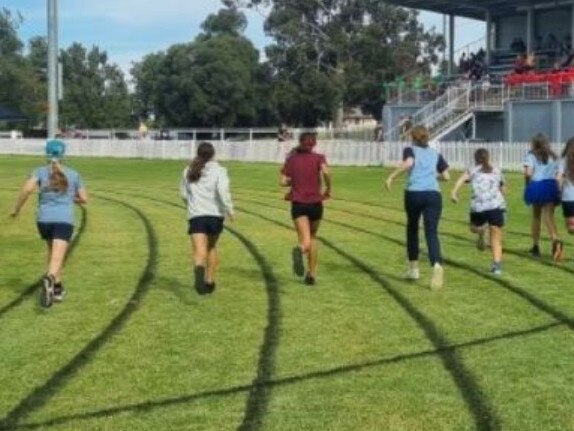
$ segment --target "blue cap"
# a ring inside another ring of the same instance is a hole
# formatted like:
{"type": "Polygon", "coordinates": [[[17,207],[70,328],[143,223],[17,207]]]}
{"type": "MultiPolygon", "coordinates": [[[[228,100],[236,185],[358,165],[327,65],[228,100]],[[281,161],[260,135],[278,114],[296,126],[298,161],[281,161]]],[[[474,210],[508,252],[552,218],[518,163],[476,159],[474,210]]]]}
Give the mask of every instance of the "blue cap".
{"type": "Polygon", "coordinates": [[[60,140],[56,139],[51,139],[46,142],[45,152],[47,157],[53,159],[60,159],[64,157],[65,151],[65,143],[60,140]]]}

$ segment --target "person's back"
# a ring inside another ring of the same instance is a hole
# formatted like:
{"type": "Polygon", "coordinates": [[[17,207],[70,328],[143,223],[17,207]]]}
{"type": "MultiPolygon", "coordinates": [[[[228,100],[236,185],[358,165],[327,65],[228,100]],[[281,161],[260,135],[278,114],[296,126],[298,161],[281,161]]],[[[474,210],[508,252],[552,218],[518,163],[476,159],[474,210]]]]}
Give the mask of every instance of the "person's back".
{"type": "Polygon", "coordinates": [[[43,166],[34,171],[33,176],[37,179],[39,191],[38,204],[38,212],[37,217],[38,221],[44,223],[65,222],[71,224],[74,222],[74,200],[78,191],[82,186],[79,174],[73,169],[66,167],[62,167],[62,172],[67,181],[67,190],[63,192],[50,188],[51,166],[43,166]]]}
{"type": "Polygon", "coordinates": [[[181,195],[187,202],[188,212],[188,217],[211,216],[223,217],[229,213],[232,213],[232,204],[229,189],[229,180],[226,169],[224,168],[215,161],[208,161],[202,171],[201,176],[197,181],[193,182],[188,181],[189,166],[184,169],[182,181],[180,189],[181,195]]]}
{"type": "Polygon", "coordinates": [[[557,170],[557,161],[550,156],[547,161],[539,160],[533,152],[529,152],[526,157],[525,166],[532,168],[532,174],[530,180],[533,181],[554,180],[557,170]]]}
{"type": "Polygon", "coordinates": [[[321,166],[326,163],[325,158],[322,154],[306,151],[300,151],[294,150],[287,159],[285,165],[284,172],[291,180],[291,188],[288,199],[294,202],[303,203],[318,203],[323,200],[321,192],[321,166]]]}
{"type": "Polygon", "coordinates": [[[471,187],[471,212],[481,212],[488,211],[505,207],[505,201],[501,190],[501,186],[504,182],[503,175],[499,169],[493,168],[491,172],[485,172],[482,166],[475,166],[469,170],[470,183],[471,187]]]}
{"type": "Polygon", "coordinates": [[[424,147],[414,146],[409,148],[412,152],[412,156],[408,149],[405,152],[405,157],[409,156],[414,158],[414,165],[410,170],[408,175],[407,186],[407,191],[439,191],[439,187],[437,177],[437,167],[439,164],[440,157],[438,152],[430,147],[424,147]]]}

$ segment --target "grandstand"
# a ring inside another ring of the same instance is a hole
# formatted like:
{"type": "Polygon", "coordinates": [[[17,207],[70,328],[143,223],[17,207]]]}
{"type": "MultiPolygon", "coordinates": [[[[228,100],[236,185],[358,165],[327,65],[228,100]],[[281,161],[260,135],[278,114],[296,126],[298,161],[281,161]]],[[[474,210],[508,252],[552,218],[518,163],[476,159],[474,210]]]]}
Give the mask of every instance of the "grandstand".
{"type": "Polygon", "coordinates": [[[552,141],[560,142],[574,134],[574,122],[569,121],[574,114],[574,78],[572,36],[574,32],[574,1],[535,2],[527,0],[388,0],[391,4],[449,15],[450,27],[447,43],[449,47],[448,63],[449,77],[438,89],[413,89],[405,86],[389,96],[382,117],[387,128],[386,141],[396,141],[401,139],[401,118],[412,117],[410,123],[421,123],[428,126],[435,141],[447,141],[462,140],[515,142],[526,141],[537,132],[544,132],[552,141]],[[485,21],[484,49],[481,53],[485,69],[481,76],[471,76],[461,69],[455,57],[455,22],[457,16],[485,21]]]}

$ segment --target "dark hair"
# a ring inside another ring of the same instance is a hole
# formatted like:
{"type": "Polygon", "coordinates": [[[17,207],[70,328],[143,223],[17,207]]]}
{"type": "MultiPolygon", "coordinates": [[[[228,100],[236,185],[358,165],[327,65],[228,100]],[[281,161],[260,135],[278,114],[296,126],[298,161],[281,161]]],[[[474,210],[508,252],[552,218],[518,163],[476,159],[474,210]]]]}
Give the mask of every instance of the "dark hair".
{"type": "Polygon", "coordinates": [[[481,148],[475,151],[474,158],[476,164],[481,166],[481,172],[486,173],[493,173],[493,168],[490,162],[490,155],[487,149],[481,148]]]}
{"type": "Polygon", "coordinates": [[[550,147],[548,140],[543,134],[537,134],[532,138],[531,145],[531,151],[538,161],[542,163],[546,165],[551,157],[555,161],[557,157],[550,147]]]}
{"type": "Polygon", "coordinates": [[[50,172],[48,189],[60,193],[66,193],[69,185],[68,180],[64,173],[61,169],[59,163],[55,161],[52,161],[50,167],[50,172]]]}
{"type": "Polygon", "coordinates": [[[429,132],[427,128],[421,125],[416,125],[418,126],[413,127],[410,132],[412,140],[414,145],[425,148],[429,146],[428,144],[430,137],[429,132]]]}
{"type": "Polygon", "coordinates": [[[299,137],[299,144],[297,148],[296,147],[296,152],[311,152],[317,143],[317,134],[312,132],[303,132],[299,137]]]}
{"type": "Polygon", "coordinates": [[[215,153],[214,147],[211,143],[205,142],[201,142],[197,148],[197,156],[189,163],[188,167],[187,180],[191,183],[197,182],[201,178],[202,172],[206,164],[214,157],[215,153]]]}
{"type": "Polygon", "coordinates": [[[574,182],[574,136],[568,140],[564,149],[562,153],[562,156],[564,160],[565,166],[565,170],[564,174],[570,181],[574,182]]]}

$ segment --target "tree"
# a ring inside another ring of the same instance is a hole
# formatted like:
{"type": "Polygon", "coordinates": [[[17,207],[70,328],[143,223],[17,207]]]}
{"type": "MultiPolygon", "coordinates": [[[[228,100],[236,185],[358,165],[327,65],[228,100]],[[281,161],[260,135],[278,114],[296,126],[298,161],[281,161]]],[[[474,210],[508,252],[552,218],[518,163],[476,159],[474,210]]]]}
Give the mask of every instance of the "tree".
{"type": "MultiPolygon", "coordinates": [[[[340,112],[341,104],[360,106],[378,116],[384,101],[381,96],[381,83],[398,75],[417,73],[430,73],[430,67],[438,61],[437,50],[444,49],[443,39],[432,31],[428,32],[419,24],[417,12],[392,6],[380,0],[249,0],[249,5],[253,7],[264,5],[271,9],[265,24],[266,32],[275,39],[275,44],[267,49],[267,55],[276,72],[281,86],[290,85],[295,88],[295,103],[289,104],[295,108],[309,103],[309,95],[304,93],[306,88],[313,88],[313,83],[321,82],[324,86],[328,86],[335,97],[325,100],[334,103],[324,110],[316,110],[315,122],[326,121],[336,116],[333,112],[340,112]]],[[[297,117],[297,112],[281,110],[283,117],[297,117]]]]}
{"type": "Polygon", "coordinates": [[[61,51],[61,60],[63,68],[64,82],[64,97],[60,108],[61,123],[64,127],[101,128],[108,128],[127,127],[132,125],[131,112],[131,104],[126,81],[123,73],[117,65],[108,63],[107,53],[94,46],[89,52],[82,44],[75,43],[65,50],[61,51]]]}

